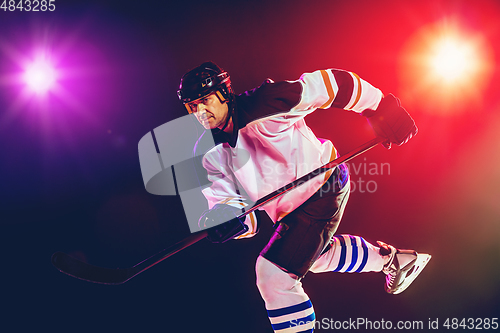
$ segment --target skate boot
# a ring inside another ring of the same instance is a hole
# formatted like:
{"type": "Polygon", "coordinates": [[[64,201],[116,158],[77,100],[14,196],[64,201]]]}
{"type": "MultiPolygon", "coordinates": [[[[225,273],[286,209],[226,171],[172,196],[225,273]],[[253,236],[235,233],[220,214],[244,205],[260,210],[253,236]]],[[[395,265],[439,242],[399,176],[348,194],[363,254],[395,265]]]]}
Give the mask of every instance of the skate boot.
{"type": "Polygon", "coordinates": [[[427,254],[420,254],[413,250],[399,250],[392,246],[379,241],[377,242],[380,247],[380,255],[388,257],[388,261],[384,266],[382,271],[386,274],[386,278],[385,291],[391,294],[398,294],[404,291],[413,282],[423,269],[431,258],[431,255],[427,254]]]}

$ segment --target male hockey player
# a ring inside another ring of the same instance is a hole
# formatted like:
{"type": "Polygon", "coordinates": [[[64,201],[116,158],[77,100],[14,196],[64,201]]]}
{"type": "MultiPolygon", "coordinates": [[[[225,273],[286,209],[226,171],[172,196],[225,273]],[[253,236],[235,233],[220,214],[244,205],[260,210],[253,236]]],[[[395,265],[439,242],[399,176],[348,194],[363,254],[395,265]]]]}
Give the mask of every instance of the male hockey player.
{"type": "MultiPolygon", "coordinates": [[[[236,96],[232,89],[229,75],[213,62],[205,62],[182,76],[178,95],[189,113],[193,113],[206,130],[211,132],[216,144],[202,158],[211,186],[202,190],[211,208],[200,217],[199,225],[202,230],[208,228],[208,239],[217,244],[235,238],[252,237],[259,230],[255,213],[249,214],[243,222],[236,218],[247,205],[337,157],[337,152],[330,141],[317,138],[306,125],[304,117],[318,108],[334,107],[354,111],[366,117],[377,135],[386,139],[385,146],[389,148],[391,144],[402,145],[418,132],[414,121],[393,95],[384,96],[380,91],[353,73],[335,69],[320,70],[304,74],[296,81],[274,82],[268,79],[261,86],[236,96]]],[[[431,257],[411,250],[401,250],[380,241],[376,247],[358,236],[334,234],[340,222],[349,194],[349,180],[347,167],[340,165],[333,170],[320,175],[264,206],[264,210],[275,223],[275,232],[258,258],[256,264],[257,286],[264,300],[274,332],[313,332],[315,317],[313,307],[300,282],[307,272],[358,272],[381,271],[386,274],[385,291],[395,294],[403,292],[417,276],[431,257]]],[[[201,150],[203,135],[194,150],[201,150]]]]}

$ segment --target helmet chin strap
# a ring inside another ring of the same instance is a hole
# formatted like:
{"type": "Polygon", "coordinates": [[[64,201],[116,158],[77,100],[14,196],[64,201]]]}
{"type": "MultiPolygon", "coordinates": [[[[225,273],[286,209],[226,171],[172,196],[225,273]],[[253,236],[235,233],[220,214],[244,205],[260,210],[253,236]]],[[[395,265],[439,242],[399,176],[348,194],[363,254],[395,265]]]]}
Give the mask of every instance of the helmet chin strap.
{"type": "Polygon", "coordinates": [[[221,103],[227,103],[228,107],[228,114],[224,125],[220,130],[220,131],[224,131],[227,127],[230,119],[231,119],[233,112],[233,103],[230,103],[230,100],[224,98],[219,90],[218,92],[217,90],[216,95],[219,99],[221,103]]]}
{"type": "MultiPolygon", "coordinates": [[[[228,114],[224,125],[220,130],[220,131],[224,131],[224,130],[228,125],[230,118],[231,120],[232,114],[232,106],[230,109],[228,104],[228,114]]],[[[227,100],[226,103],[228,103],[229,104],[227,100]]]]}

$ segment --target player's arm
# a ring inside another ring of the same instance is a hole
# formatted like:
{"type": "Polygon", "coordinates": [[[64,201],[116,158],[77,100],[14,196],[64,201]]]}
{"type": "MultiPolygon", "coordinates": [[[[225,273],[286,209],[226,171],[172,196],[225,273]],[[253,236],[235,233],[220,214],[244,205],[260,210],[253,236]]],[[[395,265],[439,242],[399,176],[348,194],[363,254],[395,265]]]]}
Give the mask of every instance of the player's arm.
{"type": "Polygon", "coordinates": [[[360,113],[366,109],[376,109],[383,97],[382,92],[364,80],[354,73],[342,70],[334,69],[327,69],[303,74],[298,81],[302,84],[302,91],[300,103],[295,106],[294,110],[299,110],[324,109],[332,107],[350,110],[360,113]]]}
{"type": "Polygon", "coordinates": [[[230,170],[225,170],[219,163],[220,159],[218,154],[209,152],[205,156],[203,160],[203,165],[208,174],[208,179],[212,185],[202,190],[208,202],[209,210],[205,211],[200,218],[199,223],[200,229],[210,228],[208,237],[212,242],[221,243],[231,239],[251,238],[258,232],[258,221],[255,211],[249,214],[241,220],[236,217],[243,213],[245,208],[249,206],[249,202],[245,200],[241,193],[243,190],[238,188],[229,174],[230,170]]]}
{"type": "Polygon", "coordinates": [[[381,91],[364,80],[354,73],[336,69],[328,69],[303,74],[298,81],[302,84],[301,100],[292,111],[299,112],[319,108],[324,109],[332,107],[350,110],[361,114],[366,117],[377,135],[387,140],[385,145],[389,148],[391,143],[400,145],[406,142],[417,133],[417,129],[412,118],[401,105],[399,100],[391,94],[384,97],[381,91]]]}

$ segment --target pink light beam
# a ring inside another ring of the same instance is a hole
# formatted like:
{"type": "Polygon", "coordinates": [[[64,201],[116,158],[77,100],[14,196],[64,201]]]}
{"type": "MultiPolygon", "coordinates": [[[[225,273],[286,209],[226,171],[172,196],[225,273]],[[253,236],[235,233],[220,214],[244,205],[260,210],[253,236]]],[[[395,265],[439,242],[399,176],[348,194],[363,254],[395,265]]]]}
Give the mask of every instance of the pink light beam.
{"type": "Polygon", "coordinates": [[[32,91],[38,95],[43,95],[47,93],[54,85],[56,81],[56,72],[49,62],[43,59],[39,59],[28,65],[25,70],[24,76],[24,80],[27,85],[32,91]]]}

